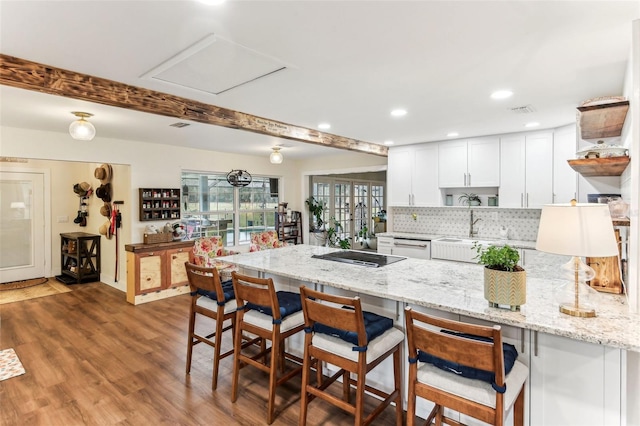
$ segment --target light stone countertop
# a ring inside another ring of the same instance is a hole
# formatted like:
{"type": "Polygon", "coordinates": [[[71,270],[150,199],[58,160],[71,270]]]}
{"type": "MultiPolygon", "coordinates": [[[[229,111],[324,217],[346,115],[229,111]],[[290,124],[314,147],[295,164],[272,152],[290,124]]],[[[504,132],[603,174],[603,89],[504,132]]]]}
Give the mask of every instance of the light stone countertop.
{"type": "Polygon", "coordinates": [[[283,248],[233,255],[218,259],[252,270],[297,280],[305,283],[324,285],[405,303],[427,307],[503,324],[632,351],[640,353],[640,314],[630,313],[625,298],[621,296],[599,293],[596,318],[577,318],[560,313],[553,297],[553,288],[567,281],[547,279],[536,276],[536,271],[527,271],[527,301],[518,313],[506,309],[490,308],[483,294],[483,266],[475,264],[435,260],[406,259],[383,267],[375,268],[312,258],[313,254],[324,254],[338,249],[306,245],[292,245],[283,248]]]}

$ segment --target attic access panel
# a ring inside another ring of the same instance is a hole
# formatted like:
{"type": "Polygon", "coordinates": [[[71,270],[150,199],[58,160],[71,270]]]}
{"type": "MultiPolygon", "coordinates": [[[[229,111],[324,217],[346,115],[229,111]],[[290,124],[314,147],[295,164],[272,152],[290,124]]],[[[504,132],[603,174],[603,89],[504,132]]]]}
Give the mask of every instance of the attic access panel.
{"type": "Polygon", "coordinates": [[[236,43],[211,34],[148,72],[143,77],[161,81],[217,95],[234,88],[283,70],[287,68],[285,64],[278,60],[236,43]]]}

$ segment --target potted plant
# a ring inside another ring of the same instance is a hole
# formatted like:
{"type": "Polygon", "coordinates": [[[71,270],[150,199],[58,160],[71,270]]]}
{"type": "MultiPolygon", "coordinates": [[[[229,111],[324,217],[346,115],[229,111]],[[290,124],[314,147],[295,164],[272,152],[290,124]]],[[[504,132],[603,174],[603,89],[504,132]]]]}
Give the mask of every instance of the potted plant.
{"type": "Polygon", "coordinates": [[[472,193],[465,193],[458,197],[459,202],[463,205],[466,205],[470,207],[473,206],[479,206],[481,205],[481,201],[480,197],[476,194],[472,193]]]}
{"type": "Polygon", "coordinates": [[[342,249],[349,249],[351,246],[350,242],[348,238],[341,238],[338,232],[342,229],[342,225],[334,218],[330,218],[334,225],[326,229],[327,235],[327,242],[330,247],[338,247],[342,249]]]}
{"type": "Polygon", "coordinates": [[[312,218],[310,225],[310,231],[321,230],[324,224],[323,219],[324,205],[322,201],[318,201],[312,196],[311,196],[305,200],[312,218]]]}
{"type": "Polygon", "coordinates": [[[475,243],[473,247],[477,253],[476,258],[479,264],[485,265],[484,270],[484,297],[489,303],[489,307],[499,307],[499,305],[509,305],[512,311],[520,311],[520,306],[526,302],[526,272],[522,267],[517,264],[520,258],[518,250],[507,245],[501,246],[485,246],[475,243]]]}

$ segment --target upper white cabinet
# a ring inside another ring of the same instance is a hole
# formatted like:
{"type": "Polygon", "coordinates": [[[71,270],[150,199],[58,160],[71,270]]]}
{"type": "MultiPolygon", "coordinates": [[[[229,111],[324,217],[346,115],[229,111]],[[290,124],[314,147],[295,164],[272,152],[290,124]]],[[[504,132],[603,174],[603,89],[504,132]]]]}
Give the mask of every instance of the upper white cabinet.
{"type": "Polygon", "coordinates": [[[520,134],[500,138],[500,173],[502,177],[499,190],[500,200],[500,206],[515,208],[519,207],[540,208],[545,204],[553,203],[553,133],[549,132],[530,134],[520,134]]]}
{"type": "Polygon", "coordinates": [[[413,206],[432,207],[440,205],[440,194],[438,186],[438,143],[428,143],[389,149],[387,174],[388,178],[389,206],[413,206]]]}
{"type": "Polygon", "coordinates": [[[496,187],[500,185],[500,143],[498,137],[490,137],[486,138],[479,138],[462,141],[443,142],[439,143],[438,178],[440,188],[481,187],[496,187]]]}

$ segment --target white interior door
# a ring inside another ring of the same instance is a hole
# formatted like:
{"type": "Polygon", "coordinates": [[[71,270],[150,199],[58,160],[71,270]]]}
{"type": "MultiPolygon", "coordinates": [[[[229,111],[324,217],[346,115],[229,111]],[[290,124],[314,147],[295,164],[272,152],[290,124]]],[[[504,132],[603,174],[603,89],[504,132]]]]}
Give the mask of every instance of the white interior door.
{"type": "Polygon", "coordinates": [[[0,171],[0,283],[43,277],[45,273],[44,173],[0,171]]]}

